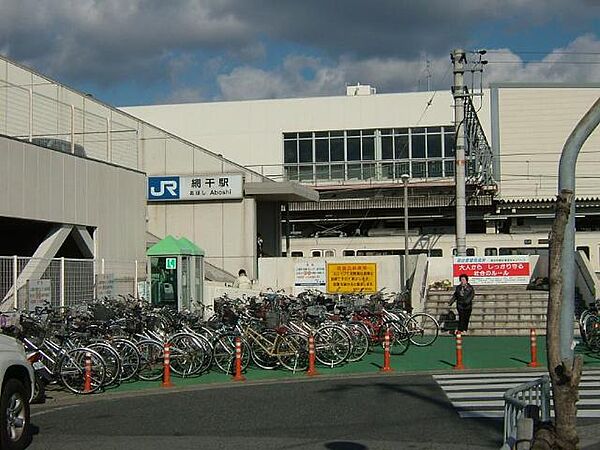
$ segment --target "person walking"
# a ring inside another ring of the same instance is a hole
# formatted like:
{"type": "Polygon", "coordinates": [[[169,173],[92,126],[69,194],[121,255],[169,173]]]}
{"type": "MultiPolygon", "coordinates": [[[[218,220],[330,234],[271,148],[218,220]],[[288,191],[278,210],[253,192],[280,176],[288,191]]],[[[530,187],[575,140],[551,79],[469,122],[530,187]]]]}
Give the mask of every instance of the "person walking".
{"type": "Polygon", "coordinates": [[[233,285],[234,288],[245,289],[251,289],[252,287],[252,283],[250,279],[249,279],[245,270],[246,269],[240,269],[238,273],[238,277],[235,281],[233,285]]]}
{"type": "Polygon", "coordinates": [[[459,318],[458,331],[463,333],[467,333],[473,305],[473,300],[475,295],[475,291],[468,281],[468,275],[464,274],[459,275],[460,284],[456,288],[454,293],[448,305],[449,307],[456,301],[459,318]]]}

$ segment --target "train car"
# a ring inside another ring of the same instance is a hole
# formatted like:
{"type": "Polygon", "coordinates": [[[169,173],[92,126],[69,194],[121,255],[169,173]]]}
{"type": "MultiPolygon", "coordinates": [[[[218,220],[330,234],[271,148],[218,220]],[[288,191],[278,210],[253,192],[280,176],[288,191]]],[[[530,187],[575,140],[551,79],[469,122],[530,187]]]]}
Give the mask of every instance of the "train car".
{"type": "MultiPolygon", "coordinates": [[[[360,236],[296,238],[290,240],[292,257],[322,257],[331,258],[349,256],[404,255],[404,236],[398,235],[388,236],[368,237],[360,236]]],[[[536,255],[547,255],[549,241],[547,233],[534,232],[525,234],[468,234],[467,239],[467,256],[536,255]]],[[[424,253],[433,258],[456,255],[455,236],[451,234],[409,235],[409,254],[417,254],[424,253]]],[[[576,232],[576,248],[586,254],[596,272],[600,272],[600,232],[576,232]]]]}

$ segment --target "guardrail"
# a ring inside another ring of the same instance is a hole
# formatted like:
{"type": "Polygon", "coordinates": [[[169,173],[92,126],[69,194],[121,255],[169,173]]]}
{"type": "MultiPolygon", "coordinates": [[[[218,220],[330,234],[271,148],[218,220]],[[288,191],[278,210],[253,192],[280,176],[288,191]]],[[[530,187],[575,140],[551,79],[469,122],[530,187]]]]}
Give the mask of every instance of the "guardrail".
{"type": "Polygon", "coordinates": [[[505,402],[504,419],[504,442],[502,450],[510,450],[514,448],[517,440],[517,423],[519,418],[526,414],[527,409],[533,406],[539,408],[540,420],[545,422],[550,420],[550,379],[548,375],[543,375],[541,378],[522,384],[505,392],[504,397],[505,402]]]}

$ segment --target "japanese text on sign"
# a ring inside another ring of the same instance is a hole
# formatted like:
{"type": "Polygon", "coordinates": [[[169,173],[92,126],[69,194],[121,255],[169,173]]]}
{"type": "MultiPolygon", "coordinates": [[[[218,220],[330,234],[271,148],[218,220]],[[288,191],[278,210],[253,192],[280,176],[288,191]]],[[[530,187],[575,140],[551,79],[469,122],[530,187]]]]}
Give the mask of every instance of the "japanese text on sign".
{"type": "Polygon", "coordinates": [[[296,295],[306,290],[312,289],[324,291],[326,287],[326,266],[324,261],[313,262],[313,261],[297,262],[295,266],[295,271],[294,294],[296,295]]]}
{"type": "Polygon", "coordinates": [[[30,311],[34,311],[36,307],[42,308],[51,302],[52,294],[52,287],[51,280],[28,280],[28,298],[29,302],[28,305],[30,311]]]}
{"type": "Polygon", "coordinates": [[[377,263],[329,263],[327,266],[327,292],[332,293],[373,293],[377,291],[377,263]]]}
{"type": "Polygon", "coordinates": [[[243,199],[243,175],[239,174],[217,174],[215,175],[181,176],[154,176],[148,177],[148,200],[153,201],[192,201],[228,199],[243,199]]]}
{"type": "Polygon", "coordinates": [[[469,282],[474,285],[497,284],[528,284],[530,280],[530,264],[528,255],[511,255],[507,256],[471,257],[454,257],[453,272],[454,284],[459,284],[459,275],[464,274],[469,275],[469,282]]]}

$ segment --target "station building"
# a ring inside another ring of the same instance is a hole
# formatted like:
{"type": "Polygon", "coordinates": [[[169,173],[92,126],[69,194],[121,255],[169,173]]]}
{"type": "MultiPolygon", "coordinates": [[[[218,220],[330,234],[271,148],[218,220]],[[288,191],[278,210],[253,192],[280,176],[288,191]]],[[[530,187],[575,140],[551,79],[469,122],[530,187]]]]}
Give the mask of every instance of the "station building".
{"type": "MultiPolygon", "coordinates": [[[[293,202],[282,218],[289,237],[283,249],[293,256],[365,256],[383,254],[403,254],[403,174],[408,174],[410,253],[426,253],[432,257],[451,257],[454,250],[455,205],[454,188],[454,123],[453,100],[450,91],[379,94],[369,86],[348,86],[346,96],[139,106],[123,108],[127,112],[195,143],[204,145],[252,170],[279,181],[294,181],[311,187],[320,192],[319,202],[293,202]]],[[[467,213],[468,255],[491,255],[516,253],[547,253],[547,236],[553,217],[552,205],[557,191],[558,162],[563,145],[575,125],[600,95],[600,85],[497,83],[473,96],[466,107],[466,138],[468,142],[467,213]]],[[[577,165],[577,214],[578,244],[588,255],[596,270],[600,272],[600,131],[595,131],[582,150],[577,165]]]]}

